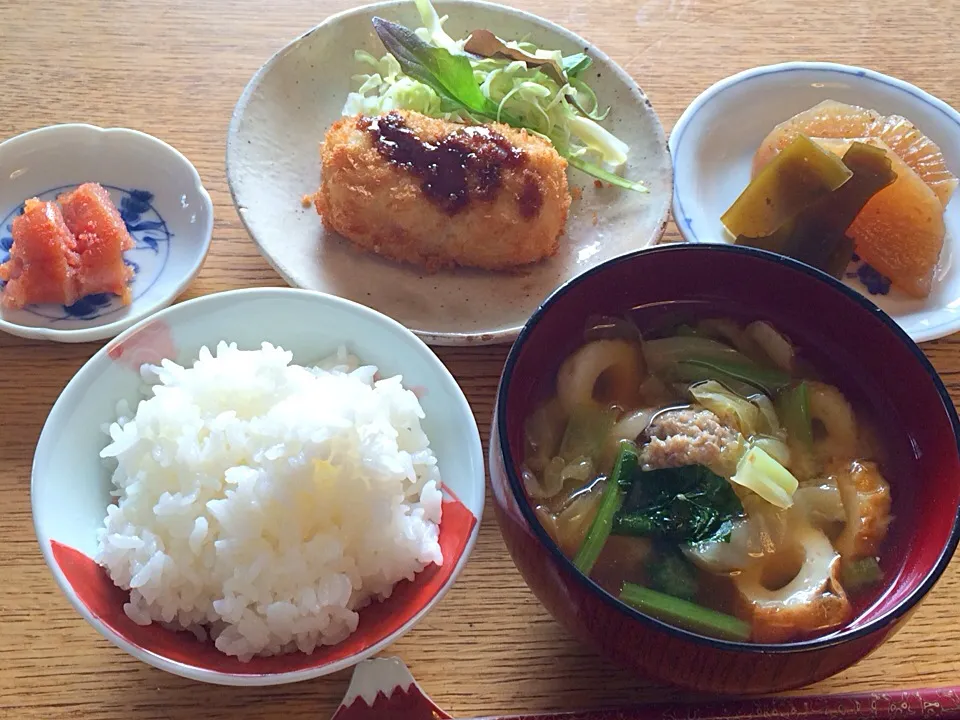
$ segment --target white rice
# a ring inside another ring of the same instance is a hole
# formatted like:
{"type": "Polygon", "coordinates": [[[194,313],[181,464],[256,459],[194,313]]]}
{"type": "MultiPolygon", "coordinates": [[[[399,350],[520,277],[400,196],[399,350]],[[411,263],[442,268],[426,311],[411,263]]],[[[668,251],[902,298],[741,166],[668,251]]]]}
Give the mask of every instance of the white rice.
{"type": "Polygon", "coordinates": [[[221,652],[244,659],[339,643],[357,628],[359,610],[372,600],[389,597],[396,583],[443,559],[438,541],[441,508],[440,477],[435,458],[420,424],[425,415],[416,396],[402,386],[400,376],[376,381],[376,367],[362,366],[344,350],[314,369],[293,365],[291,353],[264,343],[260,351],[243,351],[221,342],[214,357],[205,347],[189,370],[165,359],[160,367],[145,365],[141,373],[150,386],[132,418],[125,406],[118,407],[118,420],[107,428],[112,441],[100,454],[116,467],[112,478],[118,503],[108,507],[96,558],[117,585],[131,592],[124,612],[139,625],[157,622],[205,637],[208,631],[221,652]]]}

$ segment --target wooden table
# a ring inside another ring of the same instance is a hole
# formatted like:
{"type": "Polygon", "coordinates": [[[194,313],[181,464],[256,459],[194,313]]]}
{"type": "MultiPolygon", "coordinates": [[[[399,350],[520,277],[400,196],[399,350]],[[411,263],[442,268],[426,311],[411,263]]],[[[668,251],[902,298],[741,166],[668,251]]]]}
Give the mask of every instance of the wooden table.
{"type": "MultiPolygon", "coordinates": [[[[225,133],[233,106],[250,76],[272,53],[301,32],[354,3],[349,0],[66,0],[28,3],[0,0],[0,78],[4,101],[0,119],[0,140],[46,124],[71,121],[135,128],[164,138],[195,163],[217,207],[213,248],[202,272],[184,298],[233,288],[283,284],[250,242],[233,208],[224,176],[225,133]]],[[[18,720],[67,718],[266,719],[328,718],[346,688],[350,672],[295,685],[261,689],[232,689],[201,685],[150,668],[113,647],[77,615],[56,587],[39,552],[32,527],[29,496],[30,463],[42,423],[61,388],[100,345],[57,345],[0,336],[0,716],[18,720]]],[[[956,42],[960,5],[953,0],[594,0],[512,0],[518,6],[553,20],[597,43],[645,88],[668,130],[695,95],[718,79],[751,66],[792,59],[828,60],[865,65],[917,84],[954,105],[960,105],[960,46],[956,42]]],[[[449,595],[421,624],[393,647],[440,705],[459,715],[597,706],[668,697],[674,692],[640,682],[608,664],[567,636],[537,603],[510,561],[489,506],[472,560],[449,595]]],[[[960,680],[960,562],[956,562],[907,627],[869,659],[807,692],[944,685],[960,680]]],[[[437,351],[465,389],[486,441],[497,382],[507,347],[437,351]]],[[[960,397],[960,338],[924,346],[956,399],[960,397]]]]}

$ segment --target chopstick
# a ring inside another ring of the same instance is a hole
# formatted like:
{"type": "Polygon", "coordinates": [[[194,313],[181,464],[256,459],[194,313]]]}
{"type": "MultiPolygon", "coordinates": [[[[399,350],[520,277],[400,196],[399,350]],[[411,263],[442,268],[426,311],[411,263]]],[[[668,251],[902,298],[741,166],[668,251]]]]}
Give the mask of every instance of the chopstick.
{"type": "Polygon", "coordinates": [[[960,686],[882,691],[847,694],[773,697],[716,701],[701,703],[665,703],[627,708],[605,709],[564,713],[478,717],[464,720],[751,720],[780,717],[792,720],[833,720],[844,718],[871,720],[927,718],[960,719],[960,686]]]}

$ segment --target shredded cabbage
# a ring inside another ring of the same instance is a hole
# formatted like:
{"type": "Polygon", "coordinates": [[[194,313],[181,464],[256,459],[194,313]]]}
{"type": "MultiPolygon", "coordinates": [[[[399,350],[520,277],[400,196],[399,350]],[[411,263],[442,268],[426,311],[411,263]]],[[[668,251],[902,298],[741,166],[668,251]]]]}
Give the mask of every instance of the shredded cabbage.
{"type": "Polygon", "coordinates": [[[690,394],[698,403],[718,416],[722,422],[734,424],[744,437],[749,438],[757,433],[761,418],[760,411],[755,404],[731,391],[715,380],[708,380],[690,386],[690,394]]]}
{"type": "Polygon", "coordinates": [[[399,64],[393,56],[388,53],[378,60],[365,51],[357,50],[354,54],[355,60],[369,66],[373,72],[353,76],[353,80],[358,86],[356,91],[349,94],[343,109],[343,115],[350,116],[359,114],[376,115],[398,109],[414,110],[428,116],[455,119],[453,114],[444,113],[441,98],[431,87],[402,74],[399,64]]]}
{"type": "Polygon", "coordinates": [[[789,508],[793,503],[793,497],[798,488],[798,481],[788,470],[762,448],[755,443],[739,461],[736,472],[730,481],[752,491],[771,504],[782,509],[789,508]]]}
{"type": "MultiPolygon", "coordinates": [[[[475,78],[483,94],[499,107],[499,112],[518,119],[527,128],[551,140],[560,153],[570,159],[596,164],[610,172],[615,172],[625,164],[630,148],[592,118],[603,119],[607,112],[600,110],[596,96],[586,83],[573,76],[563,87],[542,71],[521,61],[492,58],[478,58],[468,54],[475,78]]],[[[356,50],[355,60],[370,68],[368,72],[354,76],[355,90],[349,93],[342,111],[347,117],[358,114],[377,115],[399,108],[450,121],[479,122],[462,108],[442,98],[429,86],[403,74],[395,58],[389,53],[378,59],[364,51],[356,50]]],[[[447,17],[440,17],[429,0],[415,0],[423,25],[414,31],[420,39],[455,54],[462,54],[467,39],[453,40],[442,27],[447,17]]],[[[562,66],[564,56],[558,51],[545,50],[525,41],[502,41],[508,46],[541,58],[551,58],[562,66]]]]}
{"type": "Polygon", "coordinates": [[[444,31],[442,26],[447,17],[440,18],[429,0],[415,0],[416,6],[425,27],[418,29],[417,33],[424,41],[445,49],[452,53],[462,52],[464,42],[456,42],[444,31]]]}

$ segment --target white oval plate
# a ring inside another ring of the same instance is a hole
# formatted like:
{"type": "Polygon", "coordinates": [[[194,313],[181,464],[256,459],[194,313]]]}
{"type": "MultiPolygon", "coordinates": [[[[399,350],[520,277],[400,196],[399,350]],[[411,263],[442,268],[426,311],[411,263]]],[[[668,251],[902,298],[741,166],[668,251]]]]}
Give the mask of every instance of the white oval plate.
{"type": "Polygon", "coordinates": [[[55,200],[59,194],[85,182],[98,182],[108,190],[136,244],[123,255],[137,270],[131,285],[132,302],[125,307],[117,297],[102,295],[90,296],[69,307],[58,305],[31,305],[19,310],[0,310],[0,330],[17,336],[63,342],[87,342],[111,338],[147,316],[170,305],[198,274],[210,246],[213,223],[213,206],[195,168],[185,156],[163,141],[138,131],[121,128],[106,129],[84,124],[64,124],[45,127],[19,135],[0,143],[0,263],[7,260],[12,242],[11,224],[27,199],[55,200]]]}
{"type": "Polygon", "coordinates": [[[370,23],[376,14],[414,28],[421,24],[413,0],[401,0],[362,7],[334,16],[282,49],[254,75],[236,106],[227,138],[227,178],[241,219],[266,258],[289,284],[334,294],[368,305],[397,319],[429,343],[437,345],[485,344],[511,341],[542,300],[560,284],[600,262],[659,241],[666,223],[672,190],[672,169],[662,127],[651,105],[636,83],[603,53],[569,31],[533,15],[502,6],[471,0],[437,2],[437,12],[451,16],[444,27],[456,38],[482,27],[508,39],[528,36],[534,43],[568,53],[587,50],[594,61],[589,79],[602,105],[613,106],[605,124],[632,148],[625,175],[648,183],[649,195],[612,188],[595,189],[592,178],[571,169],[570,185],[583,188],[582,198],[573,203],[558,255],[521,272],[513,274],[465,270],[440,271],[434,274],[362,253],[336,234],[325,232],[315,209],[301,206],[303,195],[316,192],[320,181],[319,145],[330,125],[340,116],[353,76],[360,71],[352,56],[355,49],[364,49],[379,57],[385,52],[370,23]]]}
{"type": "MultiPolygon", "coordinates": [[[[753,155],[772,127],[828,98],[906,117],[940,146],[950,171],[960,175],[960,114],[949,105],[909,83],[866,69],[830,63],[803,63],[797,62],[754,68],[719,81],[696,98],[682,115],[672,132],[669,143],[675,170],[674,218],[681,234],[689,242],[730,242],[729,236],[719,219],[749,183],[753,155]]],[[[947,235],[932,293],[925,300],[915,299],[892,287],[888,295],[871,295],[856,278],[846,278],[844,283],[864,294],[896,320],[915,342],[928,341],[960,331],[960,269],[955,261],[960,230],[960,202],[955,194],[944,212],[947,235]]]]}

